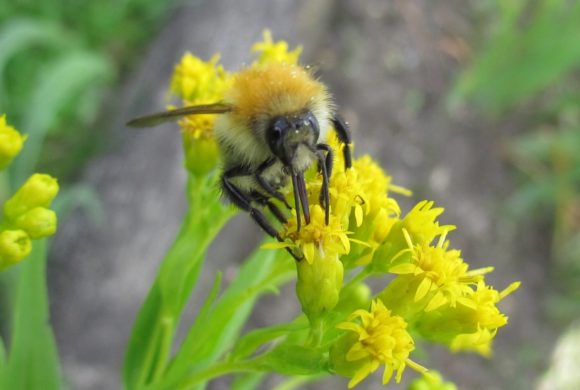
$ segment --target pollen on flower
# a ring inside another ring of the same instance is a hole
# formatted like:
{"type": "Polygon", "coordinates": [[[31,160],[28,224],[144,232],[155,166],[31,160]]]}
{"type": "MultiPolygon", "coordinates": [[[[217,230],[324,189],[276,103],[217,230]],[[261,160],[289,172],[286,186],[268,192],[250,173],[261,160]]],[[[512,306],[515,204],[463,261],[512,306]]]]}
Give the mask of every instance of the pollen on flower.
{"type": "Polygon", "coordinates": [[[472,293],[459,298],[455,307],[448,305],[442,306],[430,312],[424,312],[416,324],[417,331],[426,339],[447,345],[453,352],[464,351],[472,351],[487,357],[491,355],[491,349],[492,343],[499,329],[507,324],[508,317],[501,312],[496,304],[519,287],[520,282],[514,282],[501,292],[485,284],[484,280],[480,280],[472,293]]]}
{"type": "Polygon", "coordinates": [[[438,221],[436,220],[444,211],[444,209],[440,207],[434,207],[434,202],[425,200],[420,202],[407,214],[403,220],[403,226],[411,236],[415,242],[430,244],[435,237],[451,231],[455,229],[455,226],[449,225],[440,226],[438,221]]]}
{"type": "Polygon", "coordinates": [[[302,46],[297,46],[294,50],[289,51],[288,43],[282,40],[275,42],[273,41],[271,31],[269,30],[264,30],[263,35],[263,41],[255,43],[251,48],[252,52],[260,53],[258,58],[256,64],[260,65],[266,63],[277,62],[293,64],[297,64],[300,55],[302,51],[302,46]]]}
{"type": "Polygon", "coordinates": [[[214,103],[221,101],[230,81],[230,76],[224,69],[222,65],[218,65],[219,55],[215,55],[208,61],[204,61],[190,53],[185,53],[180,61],[176,66],[171,81],[170,88],[171,92],[183,100],[191,104],[214,103]]]}
{"type": "Polygon", "coordinates": [[[284,228],[282,233],[282,237],[291,241],[293,246],[300,248],[307,262],[312,263],[316,256],[323,257],[328,253],[339,254],[344,254],[350,252],[350,242],[346,232],[338,219],[331,214],[328,226],[325,222],[325,213],[321,206],[316,204],[311,209],[311,219],[310,224],[301,227],[300,231],[297,230],[297,222],[296,218],[290,218],[284,228]]]}
{"type": "Polygon", "coordinates": [[[394,260],[395,265],[389,267],[389,272],[406,277],[409,286],[408,291],[414,294],[413,301],[418,302],[426,298],[428,299],[424,311],[432,311],[443,305],[448,304],[455,307],[457,300],[474,292],[471,287],[483,279],[483,274],[492,270],[488,269],[469,272],[467,263],[462,260],[460,250],[447,250],[446,234],[441,235],[437,246],[430,246],[426,244],[414,244],[408,232],[403,228],[403,232],[409,249],[401,251],[400,255],[410,251],[410,258],[408,262],[398,263],[394,260]]]}
{"type": "Polygon", "coordinates": [[[349,316],[349,321],[338,324],[337,328],[356,333],[356,340],[346,354],[346,361],[357,365],[357,370],[348,385],[349,389],[354,387],[369,375],[378,369],[381,365],[385,367],[383,377],[383,384],[388,383],[395,372],[396,374],[396,383],[400,382],[405,368],[408,366],[424,374],[427,369],[409,359],[409,355],[414,349],[414,342],[407,330],[407,324],[403,318],[392,314],[384,305],[381,300],[378,299],[372,302],[370,310],[357,310],[349,316]]]}
{"type": "Polygon", "coordinates": [[[519,287],[520,282],[515,282],[509,285],[507,288],[500,292],[488,285],[482,280],[477,283],[477,288],[473,294],[460,301],[465,307],[464,323],[468,323],[475,324],[476,332],[458,334],[452,341],[450,347],[452,351],[474,351],[479,353],[484,356],[491,356],[491,344],[499,328],[505,326],[508,321],[507,316],[499,311],[496,304],[519,287]]]}
{"type": "MultiPolygon", "coordinates": [[[[214,55],[208,62],[204,61],[187,52],[176,66],[171,80],[170,91],[182,100],[182,105],[187,106],[206,104],[211,104],[223,101],[225,92],[231,83],[231,75],[224,70],[222,66],[218,65],[219,55],[214,55]]],[[[205,175],[216,166],[219,156],[219,151],[214,135],[215,114],[197,114],[183,117],[178,123],[182,130],[186,169],[196,175],[205,175]]]]}

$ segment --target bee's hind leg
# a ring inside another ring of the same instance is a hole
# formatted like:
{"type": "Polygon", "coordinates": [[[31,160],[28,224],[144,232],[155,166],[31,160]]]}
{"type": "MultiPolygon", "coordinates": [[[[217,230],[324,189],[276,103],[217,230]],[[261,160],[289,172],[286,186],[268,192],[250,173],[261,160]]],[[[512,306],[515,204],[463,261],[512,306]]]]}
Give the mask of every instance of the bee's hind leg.
{"type": "MultiPolygon", "coordinates": [[[[284,240],[279,233],[271,224],[261,210],[260,210],[252,205],[253,201],[259,201],[246,192],[243,191],[231,182],[231,178],[238,176],[247,176],[247,172],[240,167],[235,167],[223,173],[221,180],[224,193],[231,202],[241,209],[249,213],[252,218],[268,235],[275,238],[280,242],[284,242],[284,240]]],[[[289,253],[298,261],[302,260],[303,256],[295,254],[290,248],[286,248],[289,253]]]]}
{"type": "Polygon", "coordinates": [[[335,115],[332,120],[333,126],[336,133],[339,139],[344,146],[343,150],[345,169],[351,168],[352,166],[351,141],[352,143],[350,130],[347,124],[339,115],[335,115]]]}

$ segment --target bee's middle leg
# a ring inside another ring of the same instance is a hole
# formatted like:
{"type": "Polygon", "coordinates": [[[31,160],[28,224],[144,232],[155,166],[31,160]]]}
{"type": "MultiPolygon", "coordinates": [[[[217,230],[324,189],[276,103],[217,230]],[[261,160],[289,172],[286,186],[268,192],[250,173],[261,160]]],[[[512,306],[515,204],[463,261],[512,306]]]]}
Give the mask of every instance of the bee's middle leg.
{"type": "Polygon", "coordinates": [[[259,165],[255,172],[255,178],[258,183],[267,194],[277,199],[283,203],[288,209],[292,209],[291,208],[283,194],[274,188],[268,181],[264,179],[263,175],[264,171],[273,165],[277,160],[273,158],[270,158],[259,165]]]}
{"type": "MultiPolygon", "coordinates": [[[[238,176],[247,176],[247,172],[238,166],[223,173],[221,180],[223,190],[228,199],[238,207],[243,210],[249,213],[253,220],[270,236],[276,238],[279,242],[283,242],[284,240],[268,220],[262,211],[252,205],[252,201],[260,202],[260,199],[257,199],[247,192],[243,191],[230,181],[232,178],[238,176]]],[[[303,256],[294,253],[290,247],[285,249],[298,261],[302,260],[303,256]]],[[[273,211],[268,202],[266,204],[277,218],[276,211],[273,211]]],[[[277,207],[272,204],[272,205],[279,213],[281,217],[285,219],[277,207]]]]}
{"type": "Polygon", "coordinates": [[[254,207],[251,202],[256,200],[248,193],[242,190],[230,181],[232,178],[238,176],[247,176],[245,171],[239,168],[233,168],[223,173],[222,178],[222,187],[226,195],[236,206],[250,214],[250,215],[255,221],[266,233],[280,241],[283,241],[279,233],[270,223],[261,210],[254,207]]]}

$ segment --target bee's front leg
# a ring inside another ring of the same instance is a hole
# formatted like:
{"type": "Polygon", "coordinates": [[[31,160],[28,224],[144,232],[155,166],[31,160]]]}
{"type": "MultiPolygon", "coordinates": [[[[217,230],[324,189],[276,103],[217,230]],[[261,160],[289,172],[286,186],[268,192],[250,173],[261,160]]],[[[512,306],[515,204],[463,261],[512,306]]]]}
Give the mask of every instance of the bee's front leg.
{"type": "Polygon", "coordinates": [[[350,145],[352,143],[350,130],[347,124],[339,115],[335,114],[332,120],[333,126],[336,133],[339,139],[344,146],[343,150],[345,166],[345,170],[352,167],[352,157],[350,145]]]}
{"type": "Polygon", "coordinates": [[[331,174],[333,167],[333,159],[334,157],[332,149],[329,145],[320,143],[316,145],[317,154],[318,160],[318,168],[322,175],[323,181],[320,196],[320,202],[325,209],[325,222],[327,226],[329,223],[330,208],[329,181],[329,177],[331,174]],[[324,152],[326,152],[326,157],[324,156],[324,152]]]}

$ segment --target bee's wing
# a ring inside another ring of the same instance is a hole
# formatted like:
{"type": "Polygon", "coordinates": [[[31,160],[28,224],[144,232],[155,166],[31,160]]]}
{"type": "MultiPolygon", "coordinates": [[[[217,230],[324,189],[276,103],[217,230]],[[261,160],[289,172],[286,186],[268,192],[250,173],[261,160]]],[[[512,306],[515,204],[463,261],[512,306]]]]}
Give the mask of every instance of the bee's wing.
{"type": "Polygon", "coordinates": [[[191,106],[184,107],[140,117],[130,120],[127,124],[127,126],[134,127],[152,127],[165,122],[176,120],[183,116],[199,114],[220,114],[229,112],[233,110],[233,106],[223,103],[191,106]]]}

